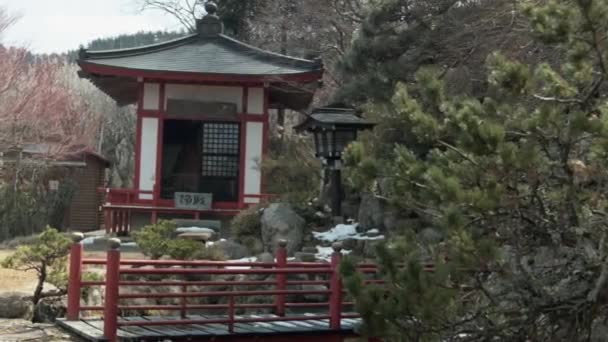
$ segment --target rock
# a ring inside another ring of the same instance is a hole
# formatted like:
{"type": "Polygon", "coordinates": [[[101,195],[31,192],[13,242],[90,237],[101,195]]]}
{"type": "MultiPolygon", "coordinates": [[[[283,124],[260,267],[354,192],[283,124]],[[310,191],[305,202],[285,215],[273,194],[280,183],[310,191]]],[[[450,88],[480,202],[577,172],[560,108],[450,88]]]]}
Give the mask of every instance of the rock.
{"type": "MultiPolygon", "coordinates": [[[[304,294],[301,299],[305,302],[310,302],[319,303],[327,301],[327,295],[325,294],[304,294]]],[[[301,285],[301,290],[308,291],[327,291],[328,289],[326,286],[322,285],[301,285]]]]}
{"type": "Polygon", "coordinates": [[[358,220],[359,224],[358,229],[362,229],[362,231],[375,228],[380,229],[384,227],[384,213],[383,206],[380,200],[373,195],[374,194],[365,193],[361,195],[361,202],[359,207],[358,220]]]}
{"type": "Polygon", "coordinates": [[[606,337],[607,335],[608,337],[608,326],[605,321],[604,319],[596,319],[593,323],[591,329],[591,336],[590,341],[595,342],[601,342],[605,341],[606,337]]]}
{"type": "Polygon", "coordinates": [[[344,217],[352,218],[357,217],[359,209],[359,204],[354,201],[344,201],[342,204],[342,213],[344,217]]]}
{"type": "Polygon", "coordinates": [[[7,293],[0,294],[0,318],[15,319],[21,318],[26,319],[31,319],[33,312],[33,302],[29,299],[30,295],[23,293],[11,292],[7,293]]]}
{"type": "Polygon", "coordinates": [[[105,287],[90,287],[85,291],[85,295],[84,300],[86,305],[89,306],[103,306],[104,304],[104,293],[105,287]]]}
{"type": "Polygon", "coordinates": [[[233,241],[227,240],[222,240],[213,244],[220,248],[226,255],[228,259],[233,260],[242,259],[247,257],[251,255],[251,254],[248,248],[240,244],[233,241]]]}
{"type": "Polygon", "coordinates": [[[297,261],[304,262],[315,262],[316,260],[315,253],[308,253],[302,252],[299,252],[295,253],[295,258],[297,261]]]}
{"type": "Polygon", "coordinates": [[[376,249],[379,244],[383,244],[386,242],[383,240],[364,240],[363,252],[363,256],[367,258],[373,258],[377,257],[376,253],[376,249]]]}
{"type": "Polygon", "coordinates": [[[351,238],[347,238],[347,239],[341,241],[343,249],[347,250],[351,250],[351,251],[356,249],[359,242],[359,240],[351,238]]]}
{"type": "Polygon", "coordinates": [[[305,220],[295,212],[290,205],[283,203],[274,203],[265,209],[261,219],[262,227],[262,239],[265,251],[275,251],[278,245],[278,240],[287,240],[287,247],[288,255],[292,255],[302,247],[305,224],[305,220]]]}
{"type": "Polygon", "coordinates": [[[275,258],[274,257],[271,253],[266,252],[261,254],[257,257],[258,261],[258,262],[267,263],[271,263],[275,262],[275,258]]]}
{"type": "Polygon", "coordinates": [[[67,304],[64,300],[66,298],[45,298],[38,302],[34,309],[33,321],[37,323],[55,323],[56,319],[65,316],[67,304]]]}
{"type": "Polygon", "coordinates": [[[311,253],[316,254],[317,252],[317,248],[315,247],[303,247],[302,250],[302,252],[307,253],[311,253]]]}

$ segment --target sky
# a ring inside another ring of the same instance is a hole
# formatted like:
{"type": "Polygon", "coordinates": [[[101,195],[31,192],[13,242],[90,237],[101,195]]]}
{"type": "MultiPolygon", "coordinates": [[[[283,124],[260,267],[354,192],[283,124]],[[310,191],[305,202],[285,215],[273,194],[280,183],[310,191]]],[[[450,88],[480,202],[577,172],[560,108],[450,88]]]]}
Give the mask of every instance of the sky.
{"type": "Polygon", "coordinates": [[[20,16],[20,20],[0,37],[0,41],[3,45],[26,47],[36,53],[58,53],[76,49],[81,45],[85,45],[94,39],[114,36],[127,33],[135,33],[139,31],[177,30],[181,28],[180,24],[170,16],[156,11],[148,11],[141,14],[137,9],[137,0],[0,0],[0,7],[5,9],[11,14],[20,16]]]}

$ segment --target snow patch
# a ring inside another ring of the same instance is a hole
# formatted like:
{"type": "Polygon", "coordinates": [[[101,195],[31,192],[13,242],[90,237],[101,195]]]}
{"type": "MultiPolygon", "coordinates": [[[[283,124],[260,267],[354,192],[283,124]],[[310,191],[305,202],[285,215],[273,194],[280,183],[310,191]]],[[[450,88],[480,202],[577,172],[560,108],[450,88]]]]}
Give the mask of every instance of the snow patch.
{"type": "Polygon", "coordinates": [[[80,242],[84,245],[91,245],[95,243],[95,241],[100,237],[88,237],[84,239],[80,242]]]}
{"type": "MultiPolygon", "coordinates": [[[[257,257],[247,257],[245,258],[232,260],[228,260],[227,262],[234,263],[242,263],[255,262],[258,260],[257,257]]],[[[251,269],[251,267],[249,266],[229,266],[225,268],[228,269],[242,270],[251,269]]]]}
{"type": "Polygon", "coordinates": [[[202,233],[215,234],[215,230],[209,228],[195,227],[180,227],[182,228],[177,228],[176,231],[178,233],[202,233]]]}
{"type": "Polygon", "coordinates": [[[313,232],[314,237],[318,240],[329,242],[343,241],[348,239],[363,240],[381,240],[385,238],[383,235],[375,236],[368,236],[365,234],[378,234],[380,230],[376,229],[372,229],[366,233],[358,233],[356,227],[357,229],[357,224],[352,224],[348,225],[344,224],[341,224],[336,226],[328,231],[324,232],[313,232]]]}
{"type": "MultiPolygon", "coordinates": [[[[315,255],[316,258],[321,260],[330,261],[332,255],[334,251],[332,247],[328,247],[316,246],[317,250],[317,252],[315,255]]],[[[349,250],[341,250],[342,254],[349,254],[352,252],[349,250]]]]}

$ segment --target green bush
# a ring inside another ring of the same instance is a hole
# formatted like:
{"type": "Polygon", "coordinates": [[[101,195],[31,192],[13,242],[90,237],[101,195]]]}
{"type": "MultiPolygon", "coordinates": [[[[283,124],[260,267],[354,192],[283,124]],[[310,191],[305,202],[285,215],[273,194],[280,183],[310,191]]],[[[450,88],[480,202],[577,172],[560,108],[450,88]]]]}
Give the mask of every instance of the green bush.
{"type": "Polygon", "coordinates": [[[231,223],[231,228],[232,238],[237,242],[243,245],[254,253],[261,252],[262,247],[261,240],[261,220],[259,212],[260,208],[259,206],[254,206],[242,211],[238,215],[234,217],[231,223]]]}
{"type": "Polygon", "coordinates": [[[67,288],[67,276],[66,267],[67,257],[72,241],[63,234],[52,228],[47,227],[32,244],[19,247],[12,255],[4,259],[1,264],[5,268],[26,271],[35,270],[38,275],[38,282],[32,298],[33,303],[36,305],[41,298],[43,291],[43,286],[45,282],[49,282],[56,286],[64,293],[67,288]]]}
{"type": "Polygon", "coordinates": [[[196,256],[197,261],[198,260],[223,261],[227,260],[227,256],[226,255],[222,249],[216,246],[206,246],[206,247],[199,250],[196,256]]]}
{"type": "Polygon", "coordinates": [[[174,221],[160,220],[157,224],[153,224],[146,226],[139,230],[132,233],[132,235],[139,248],[144,255],[154,260],[160,259],[163,255],[169,255],[171,248],[169,243],[175,239],[177,226],[174,221]]]}
{"type": "Polygon", "coordinates": [[[174,221],[161,220],[156,224],[146,226],[132,234],[135,241],[143,254],[150,258],[155,260],[167,256],[172,259],[185,260],[225,260],[226,257],[221,249],[211,246],[204,246],[201,242],[178,238],[176,230],[178,229],[174,221]]]}

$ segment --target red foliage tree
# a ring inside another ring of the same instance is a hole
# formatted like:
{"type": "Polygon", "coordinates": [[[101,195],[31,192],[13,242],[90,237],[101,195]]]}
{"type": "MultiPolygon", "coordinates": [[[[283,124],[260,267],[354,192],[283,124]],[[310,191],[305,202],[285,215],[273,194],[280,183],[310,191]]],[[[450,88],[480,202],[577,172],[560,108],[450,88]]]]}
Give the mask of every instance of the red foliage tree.
{"type": "MultiPolygon", "coordinates": [[[[86,146],[94,146],[101,116],[90,113],[85,101],[77,96],[67,83],[63,74],[65,61],[58,58],[42,58],[34,56],[24,48],[9,48],[0,46],[0,117],[0,145],[19,148],[26,144],[43,144],[48,147],[46,153],[51,157],[59,157],[68,152],[78,152],[77,150],[86,146]]],[[[0,7],[0,34],[15,21],[0,7]]]]}

